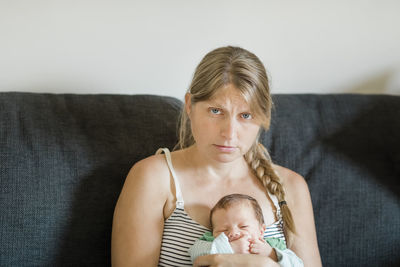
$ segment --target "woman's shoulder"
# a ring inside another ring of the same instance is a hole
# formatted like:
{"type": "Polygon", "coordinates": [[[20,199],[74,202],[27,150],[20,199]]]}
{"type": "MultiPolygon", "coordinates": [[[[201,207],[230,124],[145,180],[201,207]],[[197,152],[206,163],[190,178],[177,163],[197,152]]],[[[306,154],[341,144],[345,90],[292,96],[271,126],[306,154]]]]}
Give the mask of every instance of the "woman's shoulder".
{"type": "Polygon", "coordinates": [[[144,187],[158,185],[156,186],[160,189],[164,188],[165,189],[169,188],[170,180],[170,174],[166,160],[164,155],[153,155],[143,159],[135,163],[131,168],[126,178],[125,187],[144,187]]]}
{"type": "Polygon", "coordinates": [[[282,184],[284,188],[288,199],[297,200],[302,197],[305,193],[309,194],[309,191],[308,186],[304,178],[299,174],[289,169],[279,165],[273,164],[273,167],[278,174],[281,179],[282,184]]]}
{"type": "Polygon", "coordinates": [[[293,184],[295,185],[304,181],[304,178],[299,174],[287,168],[276,164],[272,164],[273,169],[275,170],[280,177],[283,183],[286,184],[293,184]]]}
{"type": "Polygon", "coordinates": [[[147,176],[145,177],[151,176],[158,177],[162,176],[169,175],[169,171],[168,166],[166,162],[165,156],[162,154],[156,154],[158,155],[153,155],[146,158],[140,160],[133,165],[129,173],[129,175],[141,176],[147,176]]]}

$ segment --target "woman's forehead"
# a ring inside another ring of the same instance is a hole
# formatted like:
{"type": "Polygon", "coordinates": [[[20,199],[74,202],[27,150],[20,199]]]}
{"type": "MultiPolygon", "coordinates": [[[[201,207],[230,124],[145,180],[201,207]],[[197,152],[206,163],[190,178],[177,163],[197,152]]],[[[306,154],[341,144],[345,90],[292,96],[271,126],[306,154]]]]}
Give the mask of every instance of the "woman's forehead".
{"type": "Polygon", "coordinates": [[[250,109],[250,106],[243,95],[239,90],[232,86],[225,86],[217,91],[207,102],[208,102],[221,106],[233,106],[250,109]]]}

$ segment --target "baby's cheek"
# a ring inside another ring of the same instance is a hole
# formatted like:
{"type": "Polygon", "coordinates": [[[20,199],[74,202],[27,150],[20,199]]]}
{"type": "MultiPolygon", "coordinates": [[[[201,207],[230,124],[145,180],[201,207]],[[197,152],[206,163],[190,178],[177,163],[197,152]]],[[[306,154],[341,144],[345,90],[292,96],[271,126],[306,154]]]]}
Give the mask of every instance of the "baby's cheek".
{"type": "Polygon", "coordinates": [[[249,233],[249,238],[252,242],[256,242],[257,241],[261,239],[259,238],[263,239],[263,235],[260,235],[257,233],[258,234],[252,233],[250,235],[249,233]]]}
{"type": "Polygon", "coordinates": [[[216,238],[221,234],[217,232],[215,234],[213,231],[212,235],[215,239],[216,238]]]}

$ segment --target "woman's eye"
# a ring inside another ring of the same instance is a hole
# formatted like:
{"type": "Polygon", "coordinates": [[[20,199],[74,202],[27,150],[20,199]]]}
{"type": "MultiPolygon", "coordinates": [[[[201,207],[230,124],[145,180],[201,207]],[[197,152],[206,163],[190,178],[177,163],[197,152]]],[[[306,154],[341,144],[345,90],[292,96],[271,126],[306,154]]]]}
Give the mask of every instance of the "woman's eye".
{"type": "Polygon", "coordinates": [[[252,117],[253,116],[249,113],[245,113],[241,114],[242,118],[247,119],[251,119],[252,117]]]}
{"type": "Polygon", "coordinates": [[[219,114],[222,112],[217,108],[211,108],[210,111],[212,114],[219,114]]]}

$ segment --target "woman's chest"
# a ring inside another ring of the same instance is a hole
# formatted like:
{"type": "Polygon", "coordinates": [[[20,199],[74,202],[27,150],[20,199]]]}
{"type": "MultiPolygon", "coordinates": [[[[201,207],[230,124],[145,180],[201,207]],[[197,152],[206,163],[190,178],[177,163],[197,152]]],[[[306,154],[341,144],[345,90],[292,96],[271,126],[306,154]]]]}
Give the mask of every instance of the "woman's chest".
{"type": "Polygon", "coordinates": [[[257,182],[251,181],[250,177],[241,181],[231,182],[224,182],[220,183],[216,182],[212,183],[199,183],[195,184],[182,182],[182,194],[184,201],[184,206],[187,213],[192,219],[205,226],[210,228],[209,217],[210,211],[215,204],[223,197],[230,194],[243,194],[248,195],[256,199],[262,209],[264,218],[266,225],[272,224],[277,219],[275,215],[276,211],[275,207],[271,199],[270,199],[263,186],[257,182]]]}

